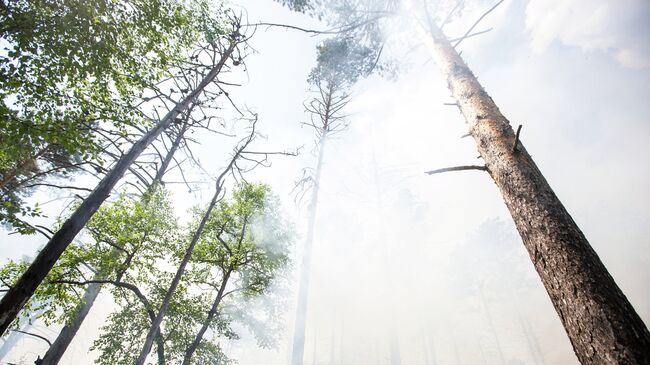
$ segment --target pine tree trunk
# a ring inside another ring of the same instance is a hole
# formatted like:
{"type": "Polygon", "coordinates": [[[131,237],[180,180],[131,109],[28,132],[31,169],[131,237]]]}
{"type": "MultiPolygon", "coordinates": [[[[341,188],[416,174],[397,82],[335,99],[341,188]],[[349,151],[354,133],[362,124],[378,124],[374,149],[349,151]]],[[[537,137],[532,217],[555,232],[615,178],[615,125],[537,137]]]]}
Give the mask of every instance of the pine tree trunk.
{"type": "Polygon", "coordinates": [[[310,278],[312,249],[314,236],[320,180],[327,136],[325,131],[320,140],[320,146],[314,180],[314,184],[310,203],[308,227],[304,248],[300,277],[298,297],[298,301],[294,326],[293,339],[293,347],[291,361],[291,365],[303,365],[305,338],[306,319],[310,278]]]}
{"type": "Polygon", "coordinates": [[[506,119],[439,28],[432,26],[433,39],[432,56],[447,78],[448,85],[469,127],[469,132],[476,142],[480,154],[486,164],[488,171],[501,193],[538,273],[562,322],[578,358],[584,364],[648,364],[650,360],[650,335],[646,326],[615,282],[585,237],[549,185],[521,143],[514,149],[515,133],[506,119]]]}
{"type": "Polygon", "coordinates": [[[131,165],[148,146],[183,112],[191,105],[207,85],[211,83],[219,72],[236,46],[236,42],[232,41],[220,60],[193,91],[160,120],[156,126],[150,130],[138,141],[131,148],[115,165],[111,171],[101,180],[95,189],[81,204],[54,235],[25,272],[1,299],[0,304],[0,336],[4,334],[21,309],[31,297],[75,236],[79,233],[109,195],[116,184],[131,165]]]}

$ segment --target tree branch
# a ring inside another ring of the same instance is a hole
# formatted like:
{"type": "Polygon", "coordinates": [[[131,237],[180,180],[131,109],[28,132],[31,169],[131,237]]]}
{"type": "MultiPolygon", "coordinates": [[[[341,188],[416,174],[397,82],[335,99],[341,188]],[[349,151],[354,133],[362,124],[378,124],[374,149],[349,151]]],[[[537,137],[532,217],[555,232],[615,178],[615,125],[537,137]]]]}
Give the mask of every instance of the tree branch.
{"type": "Polygon", "coordinates": [[[430,175],[447,172],[458,171],[470,170],[489,171],[487,167],[488,166],[468,165],[466,166],[458,166],[439,169],[425,172],[426,174],[430,175]]]}
{"type": "Polygon", "coordinates": [[[52,344],[48,339],[43,336],[28,332],[20,330],[13,329],[12,331],[24,334],[35,337],[44,341],[45,341],[51,348],[52,344]]]}
{"type": "Polygon", "coordinates": [[[467,31],[463,36],[459,38],[453,46],[455,48],[465,39],[467,38],[474,28],[478,25],[481,20],[501,4],[504,0],[501,0],[489,9],[484,13],[479,18],[467,31]]]}

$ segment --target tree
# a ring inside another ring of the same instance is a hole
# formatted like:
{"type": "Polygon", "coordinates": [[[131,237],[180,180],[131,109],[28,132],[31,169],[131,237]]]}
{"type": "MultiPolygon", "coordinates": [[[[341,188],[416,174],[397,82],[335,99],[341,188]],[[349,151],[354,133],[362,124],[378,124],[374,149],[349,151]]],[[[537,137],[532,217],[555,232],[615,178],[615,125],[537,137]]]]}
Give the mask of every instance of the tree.
{"type": "MultiPolygon", "coordinates": [[[[44,355],[39,365],[57,365],[87,316],[101,290],[101,283],[91,283],[87,288],[82,299],[75,309],[75,313],[67,321],[57,337],[44,355]]],[[[142,198],[146,208],[154,201],[157,193],[156,189],[162,189],[158,185],[162,184],[162,180],[176,152],[180,146],[185,133],[190,127],[189,119],[190,113],[185,114],[183,123],[179,128],[166,155],[162,160],[153,180],[146,190],[142,198]]],[[[94,237],[97,242],[105,241],[114,243],[120,241],[113,238],[115,235],[106,235],[103,237],[94,237]]],[[[107,261],[113,261],[115,256],[119,256],[120,252],[117,247],[113,247],[108,254],[107,261]]],[[[111,217],[110,219],[100,218],[102,212],[100,209],[99,217],[95,216],[94,221],[110,222],[114,224],[113,220],[117,220],[125,217],[111,217]]],[[[124,262],[125,267],[121,269],[122,274],[128,269],[131,259],[124,262]]],[[[130,226],[136,226],[141,228],[143,225],[136,222],[131,222],[130,226]]],[[[120,281],[122,275],[117,275],[117,281],[120,281]]],[[[90,229],[94,233],[99,232],[91,227],[90,229]]],[[[159,213],[163,214],[167,212],[163,210],[159,213]]],[[[106,277],[97,277],[100,279],[106,279],[106,277]]],[[[125,222],[121,226],[128,226],[125,222]]],[[[119,231],[114,233],[120,234],[123,232],[119,231]]],[[[103,259],[100,264],[104,264],[103,259]]],[[[92,226],[93,220],[90,221],[92,226]]],[[[114,204],[111,208],[115,208],[114,204]]]]}
{"type": "MultiPolygon", "coordinates": [[[[230,299],[230,307],[239,309],[235,316],[247,323],[254,319],[245,306],[240,305],[260,296],[265,296],[278,275],[283,272],[289,261],[288,252],[289,234],[283,226],[277,211],[277,202],[271,197],[269,188],[265,185],[249,184],[244,183],[234,193],[230,202],[221,201],[206,223],[205,233],[197,246],[192,260],[196,279],[213,289],[213,301],[198,330],[185,350],[183,365],[195,363],[192,359],[195,351],[204,345],[204,337],[208,329],[218,327],[220,323],[232,321],[222,318],[228,313],[224,313],[225,299],[230,299]]],[[[259,330],[259,324],[251,325],[262,345],[269,345],[270,334],[259,330]]],[[[218,332],[228,332],[218,328],[218,332]]]]}
{"type": "MultiPolygon", "coordinates": [[[[430,42],[431,55],[446,77],[449,88],[469,127],[469,134],[476,141],[480,156],[485,162],[485,166],[463,166],[432,171],[430,173],[473,169],[488,172],[499,189],[538,273],[563,324],[578,358],[582,363],[609,362],[640,364],[650,357],[650,334],[647,328],[609,273],[581,231],[541,173],[506,119],[455,49],[462,41],[483,32],[471,33],[477,24],[502,1],[492,7],[475,22],[462,37],[453,40],[453,46],[441,29],[462,6],[462,1],[436,3],[436,10],[451,9],[436,25],[436,14],[430,14],[427,1],[423,2],[423,9],[415,9],[412,0],[404,4],[410,12],[410,19],[415,20],[418,33],[430,42]]],[[[336,26],[335,33],[378,31],[378,27],[371,28],[367,24],[376,24],[380,19],[397,16],[395,1],[361,1],[323,4],[319,1],[302,1],[282,1],[297,10],[333,17],[328,21],[336,26]]]]}
{"type": "MultiPolygon", "coordinates": [[[[132,289],[142,285],[147,273],[156,267],[156,260],[164,258],[165,253],[173,249],[173,235],[177,228],[166,192],[160,188],[152,188],[143,199],[122,194],[113,204],[102,207],[88,224],[87,228],[92,238],[93,244],[75,244],[68,249],[54,268],[48,275],[45,283],[39,287],[34,296],[26,305],[24,314],[43,312],[40,316],[48,324],[55,322],[67,324],[73,331],[63,329],[64,337],[59,336],[39,363],[57,363],[62,354],[89,310],[102,284],[111,284],[120,288],[132,289]],[[75,291],[78,286],[84,286],[89,288],[82,297],[75,291]],[[81,317],[77,308],[82,308],[83,312],[81,317]],[[138,227],[137,231],[128,227],[138,227]]],[[[1,272],[3,279],[9,281],[20,275],[28,266],[28,262],[14,263],[10,262],[1,272]]]]}
{"type": "Polygon", "coordinates": [[[316,96],[305,106],[310,115],[310,121],[302,124],[314,129],[318,151],[316,167],[313,176],[308,175],[303,177],[298,184],[301,189],[300,196],[304,195],[307,189],[311,189],[309,208],[308,227],[305,240],[299,284],[298,301],[294,326],[292,358],[292,365],[303,364],[307,307],[309,288],[309,281],[311,266],[311,255],[315,230],[320,178],[322,171],[326,142],[333,135],[346,129],[347,125],[342,109],[346,106],[349,100],[348,91],[360,77],[367,74],[375,65],[368,62],[371,51],[368,47],[357,45],[354,39],[349,37],[327,39],[318,48],[317,64],[310,74],[308,81],[316,90],[316,96]]]}
{"type": "Polygon", "coordinates": [[[459,55],[455,48],[470,33],[471,29],[452,45],[439,27],[431,20],[428,27],[433,44],[431,49],[434,60],[446,77],[450,89],[468,125],[470,135],[475,140],[481,157],[485,162],[484,170],[488,172],[500,191],[536,269],[564,326],[578,358],[582,363],[609,363],[642,364],[650,357],[650,333],[645,325],[607,270],[577,225],[553,191],[541,172],[506,119],[459,55]]]}
{"type": "MultiPolygon", "coordinates": [[[[188,109],[208,85],[212,83],[233,53],[240,42],[246,41],[239,33],[239,26],[236,20],[232,30],[229,34],[223,36],[225,45],[221,48],[217,58],[195,89],[191,90],[180,100],[175,103],[174,107],[134,144],[128,152],[124,154],[91,193],[53,236],[31,265],[5,295],[0,302],[0,334],[4,333],[17,314],[46,276],[66,248],[108,196],[115,185],[139,155],[165,130],[172,124],[180,114],[188,109]]],[[[220,30],[212,28],[206,31],[206,37],[213,42],[219,39],[220,30]]]]}
{"type": "Polygon", "coordinates": [[[215,191],[211,199],[201,217],[196,227],[192,229],[192,234],[189,238],[189,242],[183,251],[182,256],[175,273],[165,292],[164,297],[157,311],[143,345],[141,352],[137,359],[136,364],[140,365],[144,364],[149,353],[156,335],[171,303],[174,294],[178,288],[196,247],[203,234],[212,212],[221,198],[223,192],[226,177],[230,174],[234,176],[243,179],[243,174],[260,165],[264,165],[270,154],[291,155],[296,154],[284,152],[270,152],[248,151],[247,149],[258,135],[256,131],[257,118],[254,114],[251,124],[250,130],[248,136],[242,139],[235,148],[232,156],[227,166],[215,180],[215,191]],[[252,166],[248,167],[242,166],[242,161],[252,163],[252,166]]]}
{"type": "Polygon", "coordinates": [[[35,229],[21,219],[20,215],[38,215],[40,210],[25,203],[24,199],[36,186],[53,186],[42,182],[46,179],[82,171],[86,164],[100,170],[104,140],[100,131],[110,129],[124,133],[127,126],[147,124],[131,101],[147,87],[154,85],[166,69],[179,60],[182,51],[195,37],[193,7],[174,0],[134,1],[23,1],[3,2],[0,11],[0,36],[6,44],[7,54],[0,59],[0,127],[3,131],[0,142],[0,222],[25,233],[33,233],[35,229]]]}

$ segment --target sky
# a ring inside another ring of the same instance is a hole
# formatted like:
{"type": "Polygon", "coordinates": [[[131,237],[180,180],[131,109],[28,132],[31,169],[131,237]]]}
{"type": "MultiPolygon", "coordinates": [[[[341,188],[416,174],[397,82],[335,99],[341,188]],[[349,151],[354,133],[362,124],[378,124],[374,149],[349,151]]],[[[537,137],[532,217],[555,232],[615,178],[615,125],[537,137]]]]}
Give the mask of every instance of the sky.
{"type": "MultiPolygon", "coordinates": [[[[392,343],[398,343],[402,364],[573,364],[578,363],[558,318],[532,266],[501,197],[487,174],[471,171],[429,176],[423,172],[437,168],[477,163],[474,141],[460,137],[468,131],[458,109],[442,104],[454,101],[427,50],[411,32],[413,20],[406,18],[387,27],[387,58],[398,60],[401,66],[395,80],[372,76],[356,84],[347,111],[350,128],[327,144],[317,220],[308,314],[305,364],[390,364],[392,343]]],[[[650,71],[650,4],[641,0],[626,0],[614,3],[604,0],[505,1],[481,23],[478,29],[494,28],[487,34],[463,41],[462,56],[511,123],[523,125],[520,139],[634,307],[647,324],[650,319],[650,241],[650,144],[650,71]]],[[[259,141],[259,149],[285,150],[304,146],[299,157],[274,158],[272,167],[254,171],[249,179],[269,183],[282,201],[285,212],[303,238],[307,219],[306,204],[295,205],[291,191],[303,168],[315,165],[313,133],[299,124],[308,118],[302,103],[312,96],[305,81],[315,61],[315,46],[323,39],[292,30],[259,27],[250,42],[254,51],[246,60],[246,72],[223,76],[223,80],[243,83],[230,93],[234,100],[259,114],[259,129],[267,138],[259,141]]],[[[249,336],[223,346],[241,364],[287,364],[294,308],[287,307],[285,335],[277,349],[257,349],[249,336]]],[[[251,23],[259,21],[322,29],[326,26],[268,0],[241,1],[251,23]]],[[[62,363],[90,364],[95,354],[87,351],[110,308],[111,299],[105,296],[93,311],[62,363]]],[[[196,152],[205,170],[214,175],[225,163],[233,140],[201,134],[196,152]]],[[[2,259],[33,254],[43,240],[4,234],[0,240],[2,259]]],[[[462,34],[492,2],[476,1],[467,6],[462,16],[444,29],[451,38],[462,34]]],[[[210,198],[210,187],[189,194],[181,185],[173,185],[177,213],[183,218],[189,208],[210,198]]],[[[44,347],[33,339],[20,339],[19,346],[1,361],[31,361],[44,347]]],[[[296,240],[294,256],[299,263],[302,239],[296,240]]],[[[43,334],[54,338],[56,331],[37,326],[43,334]]]]}

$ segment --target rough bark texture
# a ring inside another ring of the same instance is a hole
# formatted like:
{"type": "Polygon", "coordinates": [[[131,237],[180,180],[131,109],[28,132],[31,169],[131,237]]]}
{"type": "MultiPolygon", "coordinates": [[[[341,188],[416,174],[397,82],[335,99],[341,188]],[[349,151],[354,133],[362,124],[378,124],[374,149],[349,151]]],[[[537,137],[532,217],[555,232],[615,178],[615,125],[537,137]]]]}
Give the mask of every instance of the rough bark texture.
{"type": "Polygon", "coordinates": [[[500,191],[539,275],[562,322],[578,358],[584,364],[650,364],[650,335],[646,326],[615,282],[583,234],[551,188],[521,143],[513,150],[515,135],[509,123],[440,30],[434,26],[432,54],[436,62],[446,76],[450,90],[455,98],[492,178],[500,191]]]}
{"type": "Polygon", "coordinates": [[[305,336],[307,307],[311,266],[311,259],[318,199],[320,179],[322,169],[327,133],[324,132],[320,141],[320,146],[314,179],[314,184],[310,203],[308,227],[303,254],[299,286],[298,301],[294,326],[293,344],[291,362],[292,365],[302,365],[304,356],[305,336]]]}
{"type": "Polygon", "coordinates": [[[115,165],[111,171],[101,180],[95,189],[81,204],[54,235],[25,272],[3,297],[0,302],[0,336],[2,336],[18,314],[21,309],[30,298],[55,264],[63,252],[94,214],[109,195],[116,184],[131,165],[146,148],[183,112],[191,105],[206,86],[212,82],[219,72],[236,46],[235,42],[233,41],[220,60],[193,91],[175,107],[136,143],[131,148],[115,165]]]}

